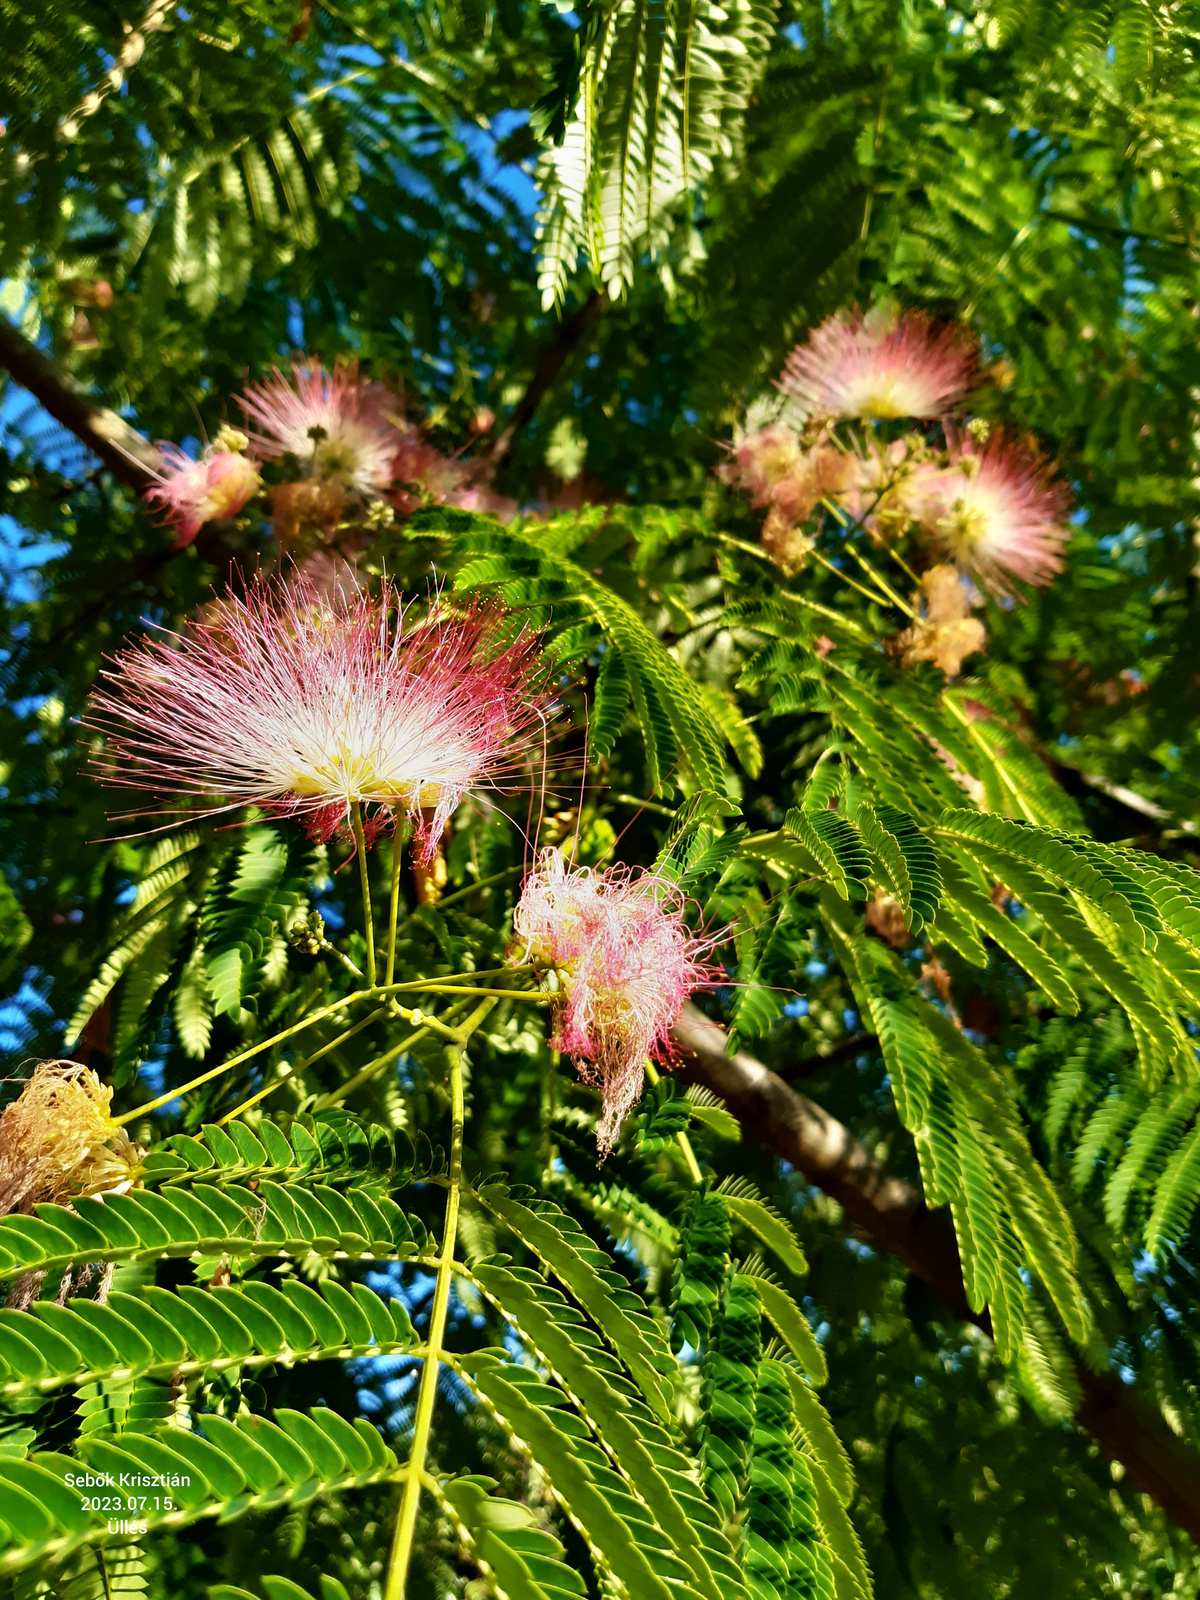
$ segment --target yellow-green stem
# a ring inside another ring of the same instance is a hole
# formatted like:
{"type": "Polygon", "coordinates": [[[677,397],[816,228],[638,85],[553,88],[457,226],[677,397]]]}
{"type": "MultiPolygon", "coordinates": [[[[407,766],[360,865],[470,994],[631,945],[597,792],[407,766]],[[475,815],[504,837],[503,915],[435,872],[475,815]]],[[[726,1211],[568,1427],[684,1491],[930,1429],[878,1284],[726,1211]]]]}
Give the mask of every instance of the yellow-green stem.
{"type": "Polygon", "coordinates": [[[385,976],[385,983],[390,985],[394,979],[400,883],[400,872],[402,860],[401,831],[402,818],[397,810],[393,835],[393,850],[389,918],[388,949],[385,976]]]}
{"type": "Polygon", "coordinates": [[[892,541],[884,540],[884,547],[887,552],[900,567],[908,578],[919,587],[921,581],[920,577],[901,554],[892,541]]]}
{"type": "MultiPolygon", "coordinates": [[[[856,528],[860,533],[868,534],[861,518],[847,517],[834,501],[825,496],[820,503],[831,514],[847,532],[856,528]]],[[[920,579],[896,548],[893,542],[883,538],[881,544],[886,551],[911,580],[919,585],[920,579]]],[[[884,588],[888,587],[873,568],[869,567],[851,547],[847,545],[853,555],[884,588]]],[[[875,503],[876,505],[882,497],[882,491],[875,503]]]]}
{"type": "MultiPolygon", "coordinates": [[[[456,984],[449,977],[432,983],[422,979],[358,990],[300,1020],[284,1031],[245,1050],[183,1084],[172,1088],[149,1102],[143,1103],[114,1120],[116,1126],[122,1126],[160,1108],[291,1037],[298,1032],[359,1001],[377,999],[400,993],[442,993],[474,998],[484,996],[498,1000],[504,998],[546,1003],[548,997],[538,991],[488,990],[456,984]]],[[[506,967],[461,975],[473,979],[511,974],[516,976],[530,967],[506,967]]]]}
{"type": "MultiPolygon", "coordinates": [[[[824,617],[866,642],[872,637],[859,625],[832,608],[821,605],[806,596],[781,587],[778,592],[781,596],[804,609],[824,617]]],[[[718,542],[755,556],[766,564],[774,567],[778,566],[764,550],[747,542],[719,532],[714,532],[712,537],[718,542]]],[[[840,578],[844,575],[832,569],[840,578]]]]}
{"type": "MultiPolygon", "coordinates": [[[[689,1138],[687,1134],[681,1130],[676,1135],[677,1143],[693,1181],[698,1187],[703,1181],[703,1175],[689,1138]]],[[[652,1062],[647,1058],[645,1065],[646,1078],[652,1086],[660,1082],[660,1076],[652,1062]]]]}
{"type": "Polygon", "coordinates": [[[183,1084],[171,1089],[115,1119],[115,1125],[122,1126],[143,1115],[147,1115],[261,1053],[280,1043],[307,1027],[368,996],[367,991],[358,991],[304,1018],[279,1034],[245,1050],[183,1084]]]}
{"type": "Polygon", "coordinates": [[[844,547],[872,581],[887,595],[893,604],[911,617],[914,616],[913,608],[899,596],[896,592],[868,561],[847,541],[844,547]]]}
{"type": "Polygon", "coordinates": [[[316,1101],[313,1110],[318,1111],[339,1103],[376,1075],[422,1038],[431,1030],[422,1025],[404,1039],[375,1058],[348,1080],[316,1101]]]}
{"type": "Polygon", "coordinates": [[[447,1046],[452,1123],[447,1203],[424,1362],[415,1418],[413,1441],[403,1487],[383,1600],[404,1600],[437,1389],[454,1264],[461,1185],[464,1113],[463,1052],[468,1039],[494,1006],[494,1001],[481,1004],[464,1022],[455,1041],[447,1046]]]}
{"type": "Polygon", "coordinates": [[[334,1039],[285,1072],[219,1119],[216,1125],[221,1126],[231,1121],[317,1062],[368,1026],[386,1016],[386,1008],[380,1008],[361,1019],[334,1039]]]}
{"type": "Polygon", "coordinates": [[[813,548],[808,552],[817,563],[821,565],[839,580],[855,590],[875,605],[890,605],[890,600],[882,594],[871,592],[846,573],[838,569],[817,550],[813,548]]]}
{"type": "Polygon", "coordinates": [[[438,902],[439,910],[478,890],[493,886],[524,871],[524,867],[519,866],[509,868],[472,882],[444,897],[438,902]]]}
{"type": "Polygon", "coordinates": [[[366,946],[366,975],[368,987],[374,988],[377,981],[373,916],[371,901],[367,852],[361,805],[357,800],[351,803],[351,822],[359,863],[366,946]]]}

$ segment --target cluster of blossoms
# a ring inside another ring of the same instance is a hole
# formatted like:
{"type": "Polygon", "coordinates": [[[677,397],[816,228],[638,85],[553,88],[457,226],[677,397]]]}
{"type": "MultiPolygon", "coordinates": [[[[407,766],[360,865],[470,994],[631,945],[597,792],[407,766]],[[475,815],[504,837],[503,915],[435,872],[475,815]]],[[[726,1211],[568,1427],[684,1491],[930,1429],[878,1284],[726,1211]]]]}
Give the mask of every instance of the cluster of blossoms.
{"type": "MultiPolygon", "coordinates": [[[[84,724],[104,737],[97,772],[110,785],[203,800],[213,812],[248,806],[302,821],[314,837],[326,838],[365,818],[365,840],[401,817],[413,823],[415,866],[429,868],[452,812],[470,792],[513,778],[545,744],[552,697],[534,636],[515,630],[499,604],[479,601],[452,613],[439,598],[417,618],[386,579],[374,594],[348,584],[325,589],[301,573],[289,581],[257,577],[244,595],[215,602],[181,633],[141,639],[108,664],[84,724]]],[[[555,1047],[575,1058],[583,1078],[602,1088],[601,1151],[607,1152],[640,1089],[647,1056],[663,1056],[684,1001],[711,973],[703,958],[713,945],[689,934],[681,897],[665,879],[624,869],[569,871],[559,850],[548,850],[526,880],[513,923],[526,957],[554,977],[555,1047]]],[[[104,1140],[107,1126],[97,1108],[90,1149],[104,1140]]],[[[12,1121],[12,1149],[28,1150],[29,1138],[12,1121]]]]}
{"type": "Polygon", "coordinates": [[[527,877],[514,916],[514,931],[527,957],[549,973],[555,994],[553,1047],[573,1057],[582,1078],[600,1087],[604,1111],[596,1134],[601,1156],[610,1151],[626,1114],[641,1094],[646,1058],[670,1058],[670,1031],[690,993],[717,975],[704,959],[714,942],[694,938],[686,925],[683,900],[675,886],[659,876],[618,866],[601,873],[589,868],[569,870],[558,847],[544,850],[533,872],[527,877]]]}
{"type": "Polygon", "coordinates": [[[359,377],[356,362],[337,362],[331,371],[308,359],[297,363],[289,376],[276,369],[265,381],[249,385],[238,400],[247,420],[247,433],[227,426],[197,459],[171,444],[160,444],[163,463],[147,498],[162,508],[175,531],[177,549],[193,542],[204,523],[237,516],[263,487],[263,465],[271,462],[283,478],[271,487],[271,515],[276,538],[282,549],[296,550],[313,538],[326,542],[379,511],[406,514],[427,500],[510,516],[516,503],[471,483],[469,465],[436,450],[404,415],[401,401],[382,384],[359,377]]]}
{"type": "Polygon", "coordinates": [[[965,421],[960,413],[976,379],[979,351],[962,328],[939,328],[919,313],[836,314],[790,354],[778,383],[778,400],[736,437],[721,474],[767,512],[761,536],[765,552],[790,576],[802,568],[813,551],[826,513],[841,532],[858,531],[876,545],[902,550],[923,574],[912,628],[896,638],[895,649],[907,663],[928,659],[956,674],[964,656],[983,647],[983,626],[967,614],[982,590],[1008,597],[1017,582],[1045,586],[1061,568],[1069,504],[1066,492],[1031,450],[980,419],[965,421]],[[891,424],[910,424],[898,435],[891,424]]]}

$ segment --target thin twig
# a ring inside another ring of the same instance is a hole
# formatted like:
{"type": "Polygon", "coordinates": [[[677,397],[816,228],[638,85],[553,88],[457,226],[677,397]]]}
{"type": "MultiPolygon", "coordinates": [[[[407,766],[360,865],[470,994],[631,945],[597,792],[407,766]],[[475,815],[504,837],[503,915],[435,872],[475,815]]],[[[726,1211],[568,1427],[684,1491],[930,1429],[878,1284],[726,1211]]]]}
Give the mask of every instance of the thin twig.
{"type": "Polygon", "coordinates": [[[302,1061],[297,1063],[270,1083],[220,1118],[215,1125],[223,1126],[237,1117],[353,1037],[370,1025],[386,1016],[388,1008],[384,1007],[368,1015],[302,1061]]]}
{"type": "MultiPolygon", "coordinates": [[[[154,1111],[292,1037],[298,1032],[360,1001],[380,999],[402,993],[439,993],[472,998],[512,999],[532,1003],[548,1003],[550,997],[536,990],[498,990],[460,985],[449,977],[433,981],[419,979],[399,984],[360,989],[301,1019],[284,1031],[241,1052],[183,1084],[172,1088],[150,1101],[141,1104],[114,1120],[115,1126],[122,1126],[154,1111]]],[[[533,969],[527,967],[514,967],[462,975],[476,979],[511,974],[515,976],[533,969]]]]}
{"type": "Polygon", "coordinates": [[[541,354],[526,390],[493,443],[474,463],[475,477],[493,477],[508,464],[517,438],[533,417],[542,399],[566,363],[607,309],[610,301],[603,290],[592,290],[581,306],[560,326],[556,339],[541,354]]]}

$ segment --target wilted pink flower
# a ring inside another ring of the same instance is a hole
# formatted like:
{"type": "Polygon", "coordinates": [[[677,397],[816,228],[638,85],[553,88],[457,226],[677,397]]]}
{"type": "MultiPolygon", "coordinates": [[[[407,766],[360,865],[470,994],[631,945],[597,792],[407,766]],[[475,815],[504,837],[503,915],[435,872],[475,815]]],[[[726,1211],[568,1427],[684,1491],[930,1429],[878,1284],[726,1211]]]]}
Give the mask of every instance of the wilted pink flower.
{"type": "Polygon", "coordinates": [[[920,592],[914,595],[917,612],[912,626],[895,636],[889,643],[890,652],[899,656],[907,668],[922,662],[931,662],[951,677],[958,677],[965,658],[982,650],[986,642],[986,631],[982,623],[970,614],[972,599],[968,587],[955,567],[941,563],[928,569],[921,579],[920,592]]]}
{"type": "Polygon", "coordinates": [[[770,508],[762,532],[762,544],[770,558],[790,576],[801,569],[812,547],[812,540],[802,529],[822,501],[856,495],[860,476],[859,458],[822,438],[807,444],[787,426],[776,423],[735,439],[730,460],[717,471],[736,487],[749,491],[753,504],[770,508]]]}
{"type": "MultiPolygon", "coordinates": [[[[518,501],[499,494],[485,482],[471,483],[469,464],[454,456],[447,456],[426,441],[418,427],[411,425],[401,435],[393,464],[393,474],[397,484],[413,485],[435,502],[466,510],[490,513],[505,521],[511,520],[520,510],[518,501]]],[[[418,497],[398,488],[389,497],[402,512],[416,509],[421,502],[418,497]]]]}
{"type": "Polygon", "coordinates": [[[421,861],[431,861],[446,822],[469,790],[515,771],[546,720],[535,639],[525,633],[512,640],[505,612],[495,603],[477,602],[457,616],[435,604],[427,616],[408,624],[400,596],[388,581],[376,597],[356,588],[331,594],[299,576],[287,584],[256,578],[244,599],[223,600],[181,634],[140,642],[122,651],[103,674],[108,686],[94,693],[84,724],[108,735],[99,771],[110,784],[159,792],[221,798],[231,808],[247,804],[304,820],[315,838],[343,829],[353,803],[413,819],[421,861]]]}
{"type": "Polygon", "coordinates": [[[248,386],[241,404],[263,431],[254,437],[255,448],[265,457],[294,456],[307,476],[335,482],[365,498],[380,494],[392,481],[392,465],[397,446],[397,432],[390,420],[399,403],[383,385],[358,378],[356,362],[336,363],[331,374],[318,363],[295,365],[291,381],[276,369],[266,381],[248,386]]]}
{"type": "Polygon", "coordinates": [[[1070,501],[1065,486],[1050,479],[1045,468],[1026,450],[994,432],[981,446],[969,439],[953,451],[949,467],[918,469],[907,488],[906,499],[910,510],[937,549],[995,593],[1011,592],[1011,577],[1042,587],[1062,568],[1061,552],[1070,532],[1065,524],[1070,501]]]}
{"type": "Polygon", "coordinates": [[[519,513],[520,505],[514,498],[500,494],[485,483],[452,491],[446,495],[444,503],[455,508],[492,515],[502,522],[509,522],[519,513]]]}
{"type": "Polygon", "coordinates": [[[399,483],[418,485],[437,501],[459,487],[466,475],[466,469],[460,461],[444,454],[427,442],[419,427],[409,423],[395,438],[393,447],[392,478],[399,483]]]}
{"type": "Polygon", "coordinates": [[[902,314],[845,312],[830,317],[811,332],[807,344],[794,348],[786,363],[778,387],[801,404],[813,418],[937,418],[946,415],[972,382],[977,358],[968,333],[955,325],[938,329],[923,315],[914,311],[902,314]]]}
{"type": "Polygon", "coordinates": [[[160,474],[160,481],[144,492],[146,498],[164,507],[168,520],[177,530],[176,549],[192,544],[205,522],[235,516],[258,490],[261,482],[257,462],[240,452],[209,445],[197,460],[174,445],[163,443],[159,447],[166,463],[160,474]]]}
{"type": "Polygon", "coordinates": [[[738,488],[749,492],[753,505],[760,506],[769,502],[776,487],[799,466],[804,452],[798,435],[790,428],[776,422],[750,433],[736,434],[731,451],[731,459],[718,469],[721,476],[738,488]]]}
{"type": "Polygon", "coordinates": [[[589,869],[568,870],[560,851],[547,849],[525,883],[514,916],[514,930],[535,962],[554,971],[559,986],[553,1047],[573,1056],[581,1078],[601,1088],[603,1107],[597,1138],[602,1157],[612,1148],[624,1117],[640,1095],[647,1056],[667,1056],[669,1033],[691,991],[713,979],[716,970],[703,962],[713,943],[695,938],[686,927],[682,895],[667,879],[619,866],[602,873],[589,869]]]}

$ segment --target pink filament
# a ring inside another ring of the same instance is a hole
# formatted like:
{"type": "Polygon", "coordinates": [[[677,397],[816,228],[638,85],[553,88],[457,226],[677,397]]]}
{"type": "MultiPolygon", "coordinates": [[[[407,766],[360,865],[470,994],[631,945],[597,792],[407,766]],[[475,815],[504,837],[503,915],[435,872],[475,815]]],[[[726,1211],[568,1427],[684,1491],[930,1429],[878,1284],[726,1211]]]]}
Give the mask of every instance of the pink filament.
{"type": "Polygon", "coordinates": [[[560,987],[552,1046],[572,1056],[582,1079],[601,1088],[603,1110],[596,1136],[602,1157],[612,1148],[623,1120],[641,1092],[646,1058],[670,1059],[670,1031],[690,993],[715,978],[719,970],[703,961],[715,941],[696,939],[685,926],[683,898],[676,887],[661,876],[620,866],[602,873],[589,869],[568,870],[559,851],[548,849],[526,881],[514,916],[514,929],[536,962],[558,971],[560,987]]]}
{"type": "Polygon", "coordinates": [[[887,417],[932,418],[946,416],[973,381],[976,353],[964,329],[952,326],[939,329],[918,311],[900,314],[845,312],[828,318],[810,333],[808,344],[797,346],[788,358],[778,387],[799,401],[812,416],[826,418],[887,417]]]}
{"type": "Polygon", "coordinates": [[[107,685],[94,693],[84,724],[107,736],[97,770],[111,784],[159,793],[219,797],[232,806],[251,805],[303,820],[316,838],[344,828],[352,803],[376,808],[376,828],[397,812],[413,819],[420,860],[432,861],[444,826],[468,790],[515,772],[531,750],[545,721],[546,699],[535,638],[525,633],[511,640],[506,613],[496,603],[476,602],[456,616],[435,605],[427,616],[407,626],[401,597],[387,580],[376,597],[360,590],[329,592],[301,576],[288,583],[256,578],[244,598],[216,601],[209,617],[163,639],[144,639],[122,651],[101,674],[107,685]]]}

